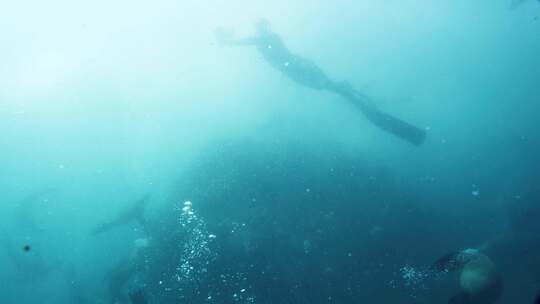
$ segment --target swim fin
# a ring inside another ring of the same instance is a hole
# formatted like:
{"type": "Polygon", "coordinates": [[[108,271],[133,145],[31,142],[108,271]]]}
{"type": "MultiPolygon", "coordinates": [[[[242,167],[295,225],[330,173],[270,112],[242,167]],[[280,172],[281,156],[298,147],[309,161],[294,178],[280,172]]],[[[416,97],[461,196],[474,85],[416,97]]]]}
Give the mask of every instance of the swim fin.
{"type": "Polygon", "coordinates": [[[360,109],[367,119],[380,128],[388,132],[417,146],[423,144],[426,138],[426,131],[391,115],[383,112],[374,107],[361,105],[360,109]]]}
{"type": "Polygon", "coordinates": [[[328,82],[326,89],[334,93],[339,95],[348,100],[358,107],[368,120],[381,129],[418,146],[424,143],[426,136],[426,131],[391,115],[383,112],[376,107],[369,97],[356,90],[347,82],[328,82]]]}

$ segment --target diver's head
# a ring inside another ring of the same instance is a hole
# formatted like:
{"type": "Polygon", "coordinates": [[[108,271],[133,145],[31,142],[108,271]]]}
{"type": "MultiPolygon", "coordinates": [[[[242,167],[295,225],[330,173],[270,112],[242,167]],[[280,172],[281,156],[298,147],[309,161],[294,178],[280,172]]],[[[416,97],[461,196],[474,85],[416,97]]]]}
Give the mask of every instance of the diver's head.
{"type": "Polygon", "coordinates": [[[263,18],[261,18],[256,24],[255,26],[257,34],[264,34],[269,32],[270,30],[270,23],[267,19],[263,18]]]}

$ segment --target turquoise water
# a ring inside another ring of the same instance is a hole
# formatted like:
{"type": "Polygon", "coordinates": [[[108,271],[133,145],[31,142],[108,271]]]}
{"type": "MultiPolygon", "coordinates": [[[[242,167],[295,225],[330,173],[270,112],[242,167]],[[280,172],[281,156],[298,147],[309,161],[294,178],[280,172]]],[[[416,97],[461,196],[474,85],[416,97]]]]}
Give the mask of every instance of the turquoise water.
{"type": "Polygon", "coordinates": [[[540,4],[536,1],[486,0],[472,1],[273,1],[97,1],[82,3],[59,0],[44,2],[25,0],[3,4],[0,13],[0,220],[0,303],[445,303],[460,290],[458,273],[434,273],[430,266],[447,253],[477,247],[492,260],[505,285],[498,303],[531,303],[540,288],[540,215],[538,179],[540,137],[536,125],[540,111],[540,4]],[[262,17],[296,57],[264,57],[265,46],[229,46],[226,40],[253,36],[262,17]],[[362,107],[365,95],[377,110],[405,121],[427,135],[424,143],[415,146],[377,124],[362,107]],[[309,58],[334,84],[346,81],[363,95],[359,104],[328,88],[315,89],[299,82],[314,80],[297,58],[309,58]],[[301,69],[295,81],[291,69],[301,69]]]}

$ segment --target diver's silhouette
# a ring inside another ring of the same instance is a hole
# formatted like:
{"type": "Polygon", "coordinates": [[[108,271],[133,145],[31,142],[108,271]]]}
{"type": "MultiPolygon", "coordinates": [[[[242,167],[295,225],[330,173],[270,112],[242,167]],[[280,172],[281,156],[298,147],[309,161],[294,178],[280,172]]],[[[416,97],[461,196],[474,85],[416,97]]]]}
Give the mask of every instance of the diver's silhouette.
{"type": "Polygon", "coordinates": [[[425,131],[379,110],[371,101],[368,97],[356,90],[347,82],[332,80],[325,74],[323,70],[310,60],[297,55],[289,51],[279,36],[270,30],[269,22],[262,20],[257,23],[255,36],[242,39],[233,39],[230,34],[220,27],[216,31],[216,37],[219,44],[229,46],[255,46],[269,64],[294,81],[304,86],[319,90],[326,90],[339,95],[348,100],[358,107],[368,120],[380,128],[416,145],[422,144],[425,140],[426,135],[425,131]]]}

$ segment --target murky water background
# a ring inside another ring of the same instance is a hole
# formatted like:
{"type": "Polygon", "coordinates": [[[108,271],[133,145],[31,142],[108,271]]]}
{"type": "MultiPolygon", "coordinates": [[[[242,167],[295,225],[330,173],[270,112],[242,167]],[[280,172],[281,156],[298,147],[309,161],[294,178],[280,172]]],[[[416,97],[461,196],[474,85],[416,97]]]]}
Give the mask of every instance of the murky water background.
{"type": "Polygon", "coordinates": [[[126,1],[81,3],[58,0],[43,2],[25,0],[3,4],[0,14],[0,248],[0,303],[127,303],[128,295],[141,290],[149,303],[444,303],[459,290],[456,275],[434,273],[429,266],[445,253],[471,247],[480,248],[492,258],[504,278],[505,288],[499,303],[531,303],[540,286],[538,160],[540,141],[537,129],[540,93],[540,5],[535,1],[499,1],[333,1],[329,2],[289,1],[126,1]],[[217,44],[213,31],[221,25],[235,37],[250,36],[258,19],[266,18],[292,51],[316,62],[332,79],[345,80],[372,98],[378,107],[427,131],[426,143],[415,147],[373,126],[356,108],[338,96],[298,85],[271,67],[253,47],[224,47],[217,44]],[[149,197],[141,217],[96,235],[91,232],[128,210],[145,195],[149,197]]]}

